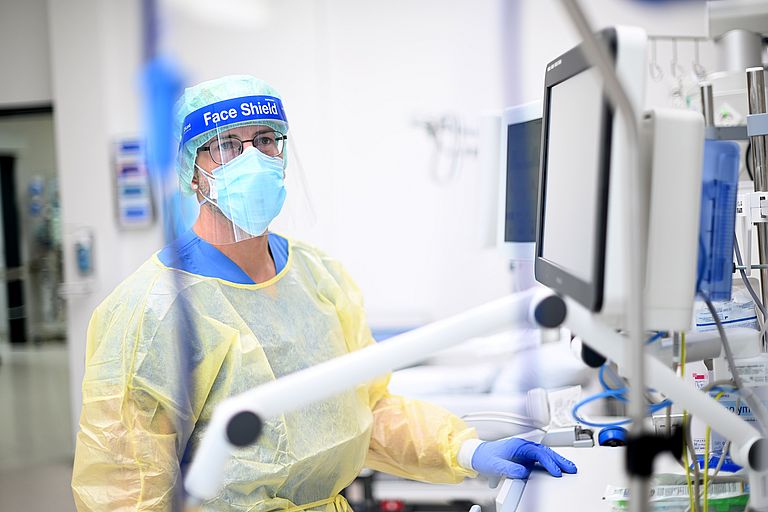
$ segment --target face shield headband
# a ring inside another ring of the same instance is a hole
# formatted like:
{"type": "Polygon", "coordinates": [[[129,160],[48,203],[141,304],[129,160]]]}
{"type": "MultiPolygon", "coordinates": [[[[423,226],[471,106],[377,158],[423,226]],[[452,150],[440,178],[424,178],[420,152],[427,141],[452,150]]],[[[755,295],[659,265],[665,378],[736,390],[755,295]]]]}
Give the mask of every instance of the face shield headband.
{"type": "Polygon", "coordinates": [[[196,110],[187,115],[184,120],[180,144],[180,148],[190,140],[208,131],[226,129],[227,126],[237,123],[250,122],[257,125],[259,121],[283,121],[288,127],[288,121],[281,100],[277,97],[265,95],[256,95],[235,98],[216,102],[196,110]]]}

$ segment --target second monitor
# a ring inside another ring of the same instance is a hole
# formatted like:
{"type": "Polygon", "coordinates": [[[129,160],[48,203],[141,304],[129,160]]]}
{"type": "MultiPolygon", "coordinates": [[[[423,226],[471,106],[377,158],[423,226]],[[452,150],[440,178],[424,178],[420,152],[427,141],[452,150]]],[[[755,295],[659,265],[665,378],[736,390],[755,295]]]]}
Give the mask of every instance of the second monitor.
{"type": "Polygon", "coordinates": [[[499,205],[498,244],[512,260],[534,261],[535,251],[542,117],[542,101],[535,101],[503,110],[501,122],[500,145],[499,205]]]}

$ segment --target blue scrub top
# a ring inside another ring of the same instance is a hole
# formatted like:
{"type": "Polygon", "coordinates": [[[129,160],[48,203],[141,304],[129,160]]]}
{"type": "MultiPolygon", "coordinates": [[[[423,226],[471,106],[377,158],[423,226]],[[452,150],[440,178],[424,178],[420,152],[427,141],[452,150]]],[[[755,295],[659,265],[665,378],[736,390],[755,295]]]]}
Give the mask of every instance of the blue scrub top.
{"type": "MultiPolygon", "coordinates": [[[[158,257],[162,263],[168,267],[207,277],[217,278],[240,284],[255,284],[253,280],[235,263],[215,247],[198,236],[194,231],[190,229],[158,253],[158,257]]],[[[268,233],[268,240],[269,248],[278,274],[284,269],[288,259],[288,243],[286,239],[273,233],[268,233]]]]}

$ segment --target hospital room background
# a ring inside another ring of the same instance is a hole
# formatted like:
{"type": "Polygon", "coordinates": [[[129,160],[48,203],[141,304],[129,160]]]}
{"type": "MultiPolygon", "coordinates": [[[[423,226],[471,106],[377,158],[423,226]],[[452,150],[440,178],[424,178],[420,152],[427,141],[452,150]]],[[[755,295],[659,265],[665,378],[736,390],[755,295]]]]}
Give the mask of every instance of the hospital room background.
{"type": "MultiPolygon", "coordinates": [[[[545,64],[580,42],[576,31],[557,0],[219,0],[157,0],[157,53],[170,59],[185,86],[226,74],[252,74],[273,84],[283,95],[307,190],[303,214],[274,228],[288,236],[306,240],[341,259],[364,293],[369,324],[379,340],[469,309],[513,291],[521,270],[498,243],[498,117],[502,109],[542,98],[545,64]]],[[[129,147],[143,137],[141,74],[146,56],[146,2],[118,0],[0,0],[0,182],[3,218],[0,251],[6,286],[0,287],[0,511],[74,510],[69,486],[84,367],[85,333],[92,310],[115,286],[165,243],[161,205],[152,197],[151,182],[142,182],[148,202],[139,222],[123,216],[121,182],[116,169],[136,156],[129,147]]],[[[407,370],[392,382],[396,391],[455,396],[497,393],[513,401],[531,388],[595,387],[596,375],[573,356],[568,340],[542,348],[534,331],[494,340],[473,340],[422,373],[407,370]],[[455,361],[475,371],[456,371],[455,361]]],[[[582,3],[595,27],[630,24],[644,28],[650,37],[646,105],[700,110],[697,81],[719,70],[702,2],[674,2],[667,5],[626,0],[589,0],[582,3]]],[[[746,117],[746,105],[720,98],[718,106],[737,118],[746,117]]]]}

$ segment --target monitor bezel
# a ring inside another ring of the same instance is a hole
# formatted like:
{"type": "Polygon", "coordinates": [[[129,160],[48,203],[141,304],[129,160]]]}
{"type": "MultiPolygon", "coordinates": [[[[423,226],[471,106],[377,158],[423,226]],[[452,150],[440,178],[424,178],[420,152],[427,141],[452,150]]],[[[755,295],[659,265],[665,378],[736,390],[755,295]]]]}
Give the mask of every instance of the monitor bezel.
{"type": "MultiPolygon", "coordinates": [[[[543,257],[544,215],[546,204],[546,191],[549,121],[551,106],[551,94],[553,87],[592,67],[589,63],[580,44],[549,63],[546,68],[542,128],[541,152],[536,240],[536,255],[534,268],[537,281],[564,295],[572,298],[593,312],[599,312],[603,305],[605,274],[607,225],[613,121],[614,112],[604,93],[601,110],[600,149],[598,176],[597,209],[593,255],[592,281],[587,281],[574,275],[558,263],[543,257]]],[[[617,50],[617,38],[615,29],[609,28],[600,32],[599,37],[606,43],[615,66],[617,50]]]]}

